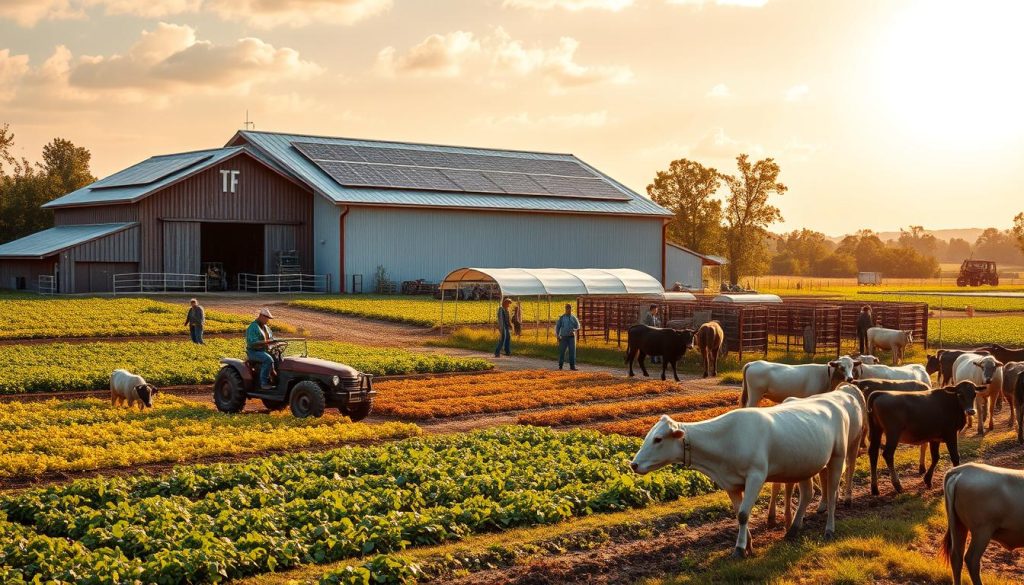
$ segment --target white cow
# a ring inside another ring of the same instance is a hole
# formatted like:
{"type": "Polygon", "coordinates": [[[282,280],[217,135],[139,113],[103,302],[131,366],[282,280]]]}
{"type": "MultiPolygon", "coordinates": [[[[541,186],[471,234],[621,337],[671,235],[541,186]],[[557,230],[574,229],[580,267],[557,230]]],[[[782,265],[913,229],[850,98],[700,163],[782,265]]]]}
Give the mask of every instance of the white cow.
{"type": "Polygon", "coordinates": [[[994,405],[1002,390],[1002,363],[992,356],[973,353],[965,353],[957,358],[953,365],[953,385],[957,384],[963,381],[969,381],[986,389],[978,392],[975,401],[978,419],[978,436],[985,434],[984,424],[987,416],[988,420],[988,430],[992,430],[994,426],[994,405]]]}
{"type": "Polygon", "coordinates": [[[803,398],[833,390],[841,383],[854,381],[856,369],[862,362],[845,355],[826,364],[811,364],[789,365],[760,360],[748,363],[743,368],[743,377],[740,407],[756,406],[764,398],[777,403],[790,397],[803,398]]]}
{"type": "Polygon", "coordinates": [[[110,384],[112,406],[117,406],[127,401],[129,407],[133,407],[138,400],[140,410],[153,407],[152,398],[157,392],[156,388],[144,380],[141,376],[135,375],[123,369],[117,369],[112,372],[110,384]]]}
{"type": "Polygon", "coordinates": [[[855,374],[858,379],[903,380],[914,380],[922,382],[932,387],[931,378],[924,365],[918,364],[912,364],[900,366],[888,366],[881,364],[869,364],[865,363],[856,370],[855,374]]]}
{"type": "MultiPolygon", "coordinates": [[[[752,508],[765,482],[799,483],[800,499],[796,514],[786,536],[795,536],[802,525],[803,516],[812,494],[811,479],[824,471],[822,488],[827,500],[826,538],[833,538],[835,529],[835,511],[841,477],[846,466],[851,480],[865,418],[864,398],[856,387],[844,384],[835,391],[766,408],[741,408],[702,422],[682,424],[665,415],[652,427],[630,465],[635,473],[645,474],[676,462],[703,473],[729,494],[739,523],[739,532],[733,556],[745,556],[753,551],[748,525],[752,508]]],[[[847,499],[852,498],[852,485],[848,483],[847,499]]]]}
{"type": "Polygon", "coordinates": [[[1024,547],[1024,507],[1019,505],[1024,496],[1024,472],[972,462],[955,467],[947,472],[944,479],[944,496],[947,519],[947,529],[941,544],[940,555],[951,563],[953,585],[960,585],[962,568],[966,560],[968,573],[974,585],[981,585],[980,565],[983,554],[990,541],[994,540],[1009,550],[1024,547]],[[971,543],[965,554],[964,547],[969,532],[971,537],[971,543]]]}
{"type": "Polygon", "coordinates": [[[913,330],[903,330],[889,329],[881,327],[871,327],[866,331],[867,339],[867,350],[869,354],[874,354],[877,349],[891,350],[892,354],[893,365],[898,365],[902,363],[905,348],[913,343],[913,330]]]}

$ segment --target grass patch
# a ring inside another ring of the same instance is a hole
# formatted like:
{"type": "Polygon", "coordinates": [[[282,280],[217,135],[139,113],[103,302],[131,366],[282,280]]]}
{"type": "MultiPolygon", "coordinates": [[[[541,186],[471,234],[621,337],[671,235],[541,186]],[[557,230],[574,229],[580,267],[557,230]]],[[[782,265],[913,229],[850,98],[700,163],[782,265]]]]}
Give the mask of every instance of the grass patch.
{"type": "MultiPolygon", "coordinates": [[[[289,305],[314,310],[431,327],[442,324],[441,300],[423,296],[365,295],[344,295],[340,296],[308,298],[291,301],[289,305]]],[[[496,323],[499,300],[477,301],[461,300],[456,303],[447,298],[444,304],[444,324],[449,325],[457,323],[464,324],[481,324],[496,323]]],[[[551,297],[550,306],[547,300],[522,299],[523,320],[532,324],[538,317],[542,323],[554,322],[562,313],[561,307],[566,302],[575,302],[575,297],[551,297]]]]}

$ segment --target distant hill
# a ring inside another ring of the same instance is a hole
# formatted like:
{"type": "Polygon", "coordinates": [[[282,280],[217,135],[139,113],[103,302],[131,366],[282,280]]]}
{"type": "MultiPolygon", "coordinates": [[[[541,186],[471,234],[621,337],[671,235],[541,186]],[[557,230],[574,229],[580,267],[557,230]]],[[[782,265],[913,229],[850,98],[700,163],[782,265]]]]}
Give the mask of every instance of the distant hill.
{"type": "MultiPolygon", "coordinates": [[[[948,241],[953,238],[961,238],[973,245],[976,240],[985,229],[979,228],[964,228],[962,229],[952,229],[924,230],[929,234],[934,235],[937,239],[948,241]]],[[[897,240],[901,232],[898,231],[877,232],[879,237],[882,241],[897,240]]],[[[830,237],[832,241],[837,243],[845,237],[846,236],[830,237]]]]}

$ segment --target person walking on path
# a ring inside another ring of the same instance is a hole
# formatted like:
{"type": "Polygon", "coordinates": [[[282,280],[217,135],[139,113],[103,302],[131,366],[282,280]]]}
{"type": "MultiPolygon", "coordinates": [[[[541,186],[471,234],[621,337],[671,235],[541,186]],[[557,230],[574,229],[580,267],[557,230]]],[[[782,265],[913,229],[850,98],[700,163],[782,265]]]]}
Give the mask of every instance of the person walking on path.
{"type": "MultiPolygon", "coordinates": [[[[651,304],[647,313],[642,319],[642,323],[651,327],[661,327],[661,320],[659,314],[659,307],[655,304],[651,304]]],[[[651,363],[660,363],[661,357],[651,355],[651,363]]]]}
{"type": "Polygon", "coordinates": [[[203,335],[205,320],[205,311],[196,298],[190,299],[190,307],[187,313],[185,324],[189,329],[192,342],[196,344],[204,344],[203,335]]]}
{"type": "Polygon", "coordinates": [[[559,355],[559,369],[562,371],[567,352],[570,370],[576,371],[576,337],[580,328],[580,324],[578,320],[572,313],[572,305],[568,303],[565,306],[565,313],[559,317],[556,323],[555,330],[558,339],[559,355]]]}
{"type": "Polygon", "coordinates": [[[273,334],[268,323],[273,317],[268,308],[262,308],[259,312],[257,318],[248,326],[246,334],[246,341],[247,357],[250,362],[260,364],[260,389],[265,390],[273,389],[269,382],[274,366],[273,356],[267,351],[274,340],[273,334]]]}
{"type": "Polygon", "coordinates": [[[510,356],[510,339],[513,328],[509,311],[512,299],[504,298],[497,312],[497,321],[499,333],[499,338],[498,343],[494,351],[494,356],[499,358],[502,348],[506,356],[510,356]]]}
{"type": "Polygon", "coordinates": [[[874,320],[872,314],[871,306],[864,305],[856,320],[856,327],[860,354],[866,354],[867,350],[867,333],[868,329],[874,326],[874,320]]]}

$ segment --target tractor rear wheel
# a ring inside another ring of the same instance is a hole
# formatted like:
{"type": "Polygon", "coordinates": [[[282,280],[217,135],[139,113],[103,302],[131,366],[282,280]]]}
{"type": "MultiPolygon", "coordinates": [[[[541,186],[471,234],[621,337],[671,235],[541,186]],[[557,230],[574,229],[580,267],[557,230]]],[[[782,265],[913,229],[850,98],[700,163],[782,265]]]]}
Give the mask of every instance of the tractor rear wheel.
{"type": "Polygon", "coordinates": [[[319,384],[313,381],[308,380],[297,383],[292,390],[290,404],[292,413],[296,418],[319,417],[323,414],[326,402],[324,391],[319,384]]]}
{"type": "Polygon", "coordinates": [[[288,406],[288,402],[284,400],[261,399],[262,402],[265,408],[272,412],[282,410],[288,406]]]}
{"type": "Polygon", "coordinates": [[[366,401],[339,408],[339,411],[353,422],[358,422],[366,418],[371,412],[373,404],[373,399],[372,396],[366,399],[366,401]]]}
{"type": "Polygon", "coordinates": [[[963,287],[967,285],[967,282],[965,278],[961,276],[962,277],[958,277],[956,283],[958,287],[963,287]]]}
{"type": "Polygon", "coordinates": [[[246,398],[242,378],[234,367],[226,366],[221,368],[215,380],[214,387],[214,401],[219,411],[226,413],[238,413],[244,409],[246,398]]]}
{"type": "Polygon", "coordinates": [[[990,280],[990,284],[993,286],[998,286],[999,282],[999,280],[998,276],[993,276],[990,280]]]}

